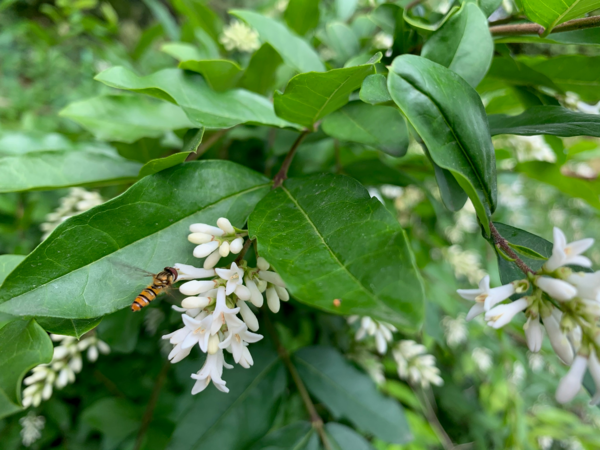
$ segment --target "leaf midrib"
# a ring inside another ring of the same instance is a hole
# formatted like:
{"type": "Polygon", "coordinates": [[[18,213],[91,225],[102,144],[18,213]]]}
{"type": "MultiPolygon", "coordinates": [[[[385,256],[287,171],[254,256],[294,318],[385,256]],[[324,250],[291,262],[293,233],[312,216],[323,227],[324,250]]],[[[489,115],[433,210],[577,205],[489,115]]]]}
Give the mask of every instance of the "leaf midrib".
{"type": "MultiPolygon", "coordinates": [[[[227,200],[236,196],[241,195],[269,186],[271,182],[269,182],[226,196],[221,198],[217,201],[204,206],[190,214],[183,217],[179,220],[174,222],[169,222],[166,227],[159,230],[149,235],[144,236],[125,245],[118,248],[118,250],[107,254],[91,262],[50,280],[38,286],[34,289],[28,290],[21,292],[16,296],[5,301],[0,297],[0,306],[11,301],[16,299],[25,294],[33,292],[41,288],[74,272],[85,268],[103,259],[112,255],[118,251],[122,250],[140,241],[156,234],[159,232],[171,227],[197,213],[218,204],[223,201],[227,200]]],[[[0,284],[0,296],[2,290],[2,284],[0,284]]],[[[15,269],[19,267],[23,263],[20,263],[15,269]]],[[[47,316],[51,318],[55,316],[47,316]]],[[[90,318],[82,318],[85,319],[92,319],[90,318]]],[[[95,216],[91,216],[90,219],[95,216]]],[[[89,225],[89,223],[84,225],[89,225]]]]}
{"type": "Polygon", "coordinates": [[[561,20],[564,17],[577,6],[580,2],[580,0],[575,0],[571,5],[552,22],[548,28],[548,29],[544,30],[544,34],[549,34],[549,33],[561,20]]]}

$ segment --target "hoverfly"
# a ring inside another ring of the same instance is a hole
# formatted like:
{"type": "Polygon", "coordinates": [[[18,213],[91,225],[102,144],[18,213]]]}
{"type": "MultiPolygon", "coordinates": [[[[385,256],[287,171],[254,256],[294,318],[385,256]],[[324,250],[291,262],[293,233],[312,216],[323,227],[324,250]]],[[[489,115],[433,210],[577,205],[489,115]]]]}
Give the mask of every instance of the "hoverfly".
{"type": "Polygon", "coordinates": [[[152,277],[152,283],[142,290],[140,294],[136,296],[131,306],[131,310],[134,312],[138,311],[147,306],[159,295],[163,293],[177,281],[178,275],[177,269],[170,267],[165,267],[160,273],[152,273],[138,267],[132,266],[121,261],[113,261],[113,263],[124,268],[140,273],[146,276],[152,277]]]}

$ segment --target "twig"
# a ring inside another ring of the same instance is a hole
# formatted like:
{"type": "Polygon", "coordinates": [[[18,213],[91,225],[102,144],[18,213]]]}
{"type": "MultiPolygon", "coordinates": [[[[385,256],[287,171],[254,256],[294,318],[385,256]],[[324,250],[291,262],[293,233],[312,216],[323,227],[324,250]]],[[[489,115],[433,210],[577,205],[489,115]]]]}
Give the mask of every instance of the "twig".
{"type": "Polygon", "coordinates": [[[186,161],[191,161],[196,159],[200,157],[204,153],[217,141],[233,128],[229,128],[227,129],[222,129],[217,131],[209,137],[203,142],[201,144],[195,152],[190,154],[186,159],[186,161]]]}
{"type": "Polygon", "coordinates": [[[238,264],[242,261],[245,255],[253,241],[252,239],[248,238],[245,242],[243,247],[242,249],[235,260],[235,263],[238,264]]]}
{"type": "Polygon", "coordinates": [[[326,450],[333,450],[323,427],[323,421],[316,410],[315,406],[311,399],[309,394],[304,384],[291,360],[287,351],[280,342],[276,331],[269,317],[268,313],[264,313],[265,323],[266,327],[274,342],[278,353],[280,357],[290,374],[299,392],[309,414],[311,423],[319,435],[325,449],[326,450]]]}
{"type": "MultiPolygon", "coordinates": [[[[540,35],[544,34],[545,30],[541,25],[534,23],[527,23],[523,24],[518,24],[491,26],[489,29],[492,35],[497,36],[526,35],[540,35]]],[[[600,14],[599,16],[595,16],[571,20],[563,23],[553,28],[549,34],[592,28],[599,27],[600,25],[600,14]]]]}
{"type": "Polygon", "coordinates": [[[152,393],[143,416],[141,425],[136,439],[135,450],[139,450],[140,449],[145,435],[152,419],[153,413],[157,403],[160,392],[165,381],[171,364],[169,361],[165,361],[158,376],[154,385],[152,393]]]}
{"type": "Polygon", "coordinates": [[[444,449],[446,450],[450,450],[455,448],[454,444],[449,436],[446,432],[439,420],[427,396],[427,394],[422,388],[418,390],[413,386],[411,385],[412,390],[420,393],[419,397],[421,397],[421,404],[424,410],[425,417],[429,423],[435,431],[439,438],[444,449]]]}
{"type": "Polygon", "coordinates": [[[509,245],[507,240],[503,238],[495,227],[491,221],[490,224],[490,229],[492,237],[494,244],[501,248],[509,257],[513,258],[515,263],[526,276],[528,273],[535,274],[535,271],[528,267],[519,257],[513,250],[509,245]]]}
{"type": "Polygon", "coordinates": [[[283,182],[287,179],[287,173],[297,149],[304,139],[311,131],[307,129],[300,134],[290,149],[283,162],[281,167],[279,171],[276,175],[274,179],[273,189],[280,187],[283,182]]]}

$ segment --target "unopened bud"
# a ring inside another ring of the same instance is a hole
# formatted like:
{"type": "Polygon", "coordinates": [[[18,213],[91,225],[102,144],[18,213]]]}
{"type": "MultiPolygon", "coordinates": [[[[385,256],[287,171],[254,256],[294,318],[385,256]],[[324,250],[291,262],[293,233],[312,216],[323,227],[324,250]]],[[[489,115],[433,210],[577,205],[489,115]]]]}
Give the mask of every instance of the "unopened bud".
{"type": "Polygon", "coordinates": [[[214,334],[216,335],[212,335],[209,339],[208,346],[207,350],[208,354],[214,354],[218,351],[220,342],[218,335],[214,334]]]}

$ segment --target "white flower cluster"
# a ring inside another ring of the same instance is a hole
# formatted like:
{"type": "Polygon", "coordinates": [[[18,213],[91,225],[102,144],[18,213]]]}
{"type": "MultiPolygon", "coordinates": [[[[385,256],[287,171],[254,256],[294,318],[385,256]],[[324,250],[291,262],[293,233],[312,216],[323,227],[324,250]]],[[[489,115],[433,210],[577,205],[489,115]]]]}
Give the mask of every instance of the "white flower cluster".
{"type": "Polygon", "coordinates": [[[61,343],[54,348],[53,360],[48,364],[39,365],[34,368],[31,375],[24,379],[24,383],[27,387],[23,391],[23,404],[25,408],[32,406],[37,407],[43,400],[47,400],[52,396],[53,388],[60,389],[75,381],[75,374],[80,372],[82,368],[82,352],[87,351],[87,358],[91,363],[97,360],[99,353],[108,354],[111,348],[104,342],[97,338],[96,334],[91,334],[78,341],[75,337],[58,335],[51,335],[51,340],[61,343]]]}
{"type": "Polygon", "coordinates": [[[442,253],[444,257],[450,264],[453,267],[456,277],[465,277],[471,282],[475,282],[485,276],[485,272],[481,266],[481,260],[479,254],[471,250],[465,250],[459,245],[455,245],[442,249],[442,253]]]}
{"type": "Polygon", "coordinates": [[[41,416],[37,416],[32,410],[27,415],[19,419],[19,424],[20,422],[22,428],[20,432],[21,436],[22,444],[26,447],[30,446],[41,437],[41,432],[45,425],[45,417],[41,416]]]}
{"type": "Polygon", "coordinates": [[[360,325],[355,335],[355,340],[360,341],[367,336],[371,336],[375,338],[377,351],[382,355],[386,353],[388,343],[394,339],[392,333],[398,330],[392,325],[385,322],[375,320],[370,317],[365,316],[361,318],[358,316],[350,316],[347,320],[350,325],[360,320],[360,325]]]}
{"type": "Polygon", "coordinates": [[[104,201],[99,193],[88,191],[82,188],[72,188],[69,194],[60,200],[60,206],[54,211],[46,216],[46,221],[39,226],[44,233],[42,240],[45,240],[57,226],[61,224],[64,220],[88,210],[103,203],[104,201]]]}
{"type": "Polygon", "coordinates": [[[460,314],[455,318],[449,316],[445,316],[442,320],[442,324],[444,328],[444,333],[447,345],[451,347],[455,347],[466,341],[468,336],[468,332],[467,328],[464,314],[460,314]]]}
{"type": "Polygon", "coordinates": [[[245,52],[250,53],[258,49],[260,45],[258,33],[253,29],[244,23],[239,21],[233,21],[225,27],[222,34],[219,39],[220,43],[224,46],[227,51],[237,50],[241,52],[245,52]]]}
{"type": "Polygon", "coordinates": [[[231,263],[228,268],[213,268],[221,258],[231,253],[238,254],[243,249],[246,231],[235,229],[227,218],[219,218],[216,227],[205,224],[191,224],[188,240],[199,245],[193,250],[193,255],[199,258],[206,257],[203,269],[183,264],[175,264],[178,274],[178,280],[192,280],[180,285],[180,292],[187,296],[176,310],[182,313],[183,328],[164,336],[174,346],[168,357],[173,364],[187,357],[196,343],[207,356],[203,367],[191,377],[197,380],[192,390],[193,395],[204,390],[211,381],[221,392],[230,392],[222,378],[223,368],[233,367],[225,362],[224,349],[231,353],[235,362],[245,368],[249,368],[254,363],[247,345],[258,341],[264,336],[251,332],[259,329],[258,321],[248,302],[259,308],[263,306],[265,293],[268,307],[275,313],[280,310],[280,301],[290,300],[282,278],[276,273],[269,270],[270,266],[262,257],[257,258],[257,268],[250,268],[244,260],[231,263]]]}
{"type": "Polygon", "coordinates": [[[524,328],[530,351],[537,352],[541,349],[545,330],[552,347],[560,359],[571,367],[567,375],[560,382],[555,396],[559,403],[565,403],[573,399],[581,387],[583,377],[588,367],[596,386],[596,393],[590,403],[595,404],[600,403],[600,363],[597,356],[600,352],[600,330],[597,326],[600,315],[600,271],[593,273],[575,271],[567,266],[591,267],[591,261],[581,254],[592,246],[594,239],[584,239],[567,244],[565,234],[558,228],[554,228],[554,242],[552,255],[537,274],[528,274],[529,280],[521,280],[495,288],[489,288],[489,276],[482,279],[478,289],[457,291],[462,297],[475,302],[467,317],[468,320],[485,312],[485,319],[490,326],[497,329],[509,323],[519,312],[524,311],[527,318],[524,328]],[[532,294],[510,303],[501,303],[515,293],[521,293],[527,291],[531,283],[533,287],[532,294]]]}
{"type": "Polygon", "coordinates": [[[393,351],[393,356],[398,366],[398,371],[399,377],[410,382],[412,384],[420,384],[424,389],[432,385],[443,385],[443,380],[439,374],[439,370],[435,364],[435,356],[428,354],[424,346],[412,340],[401,340],[393,351]]]}

